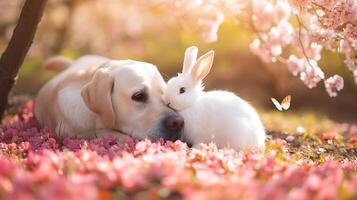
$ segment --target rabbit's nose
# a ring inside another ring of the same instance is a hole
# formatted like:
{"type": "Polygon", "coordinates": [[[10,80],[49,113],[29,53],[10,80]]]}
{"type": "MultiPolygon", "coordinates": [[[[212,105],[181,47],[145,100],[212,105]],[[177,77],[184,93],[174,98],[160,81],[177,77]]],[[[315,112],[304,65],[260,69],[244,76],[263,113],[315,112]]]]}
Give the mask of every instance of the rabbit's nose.
{"type": "Polygon", "coordinates": [[[169,103],[165,105],[167,106],[167,107],[176,112],[178,111],[173,108],[174,107],[169,106],[172,104],[169,103]]]}

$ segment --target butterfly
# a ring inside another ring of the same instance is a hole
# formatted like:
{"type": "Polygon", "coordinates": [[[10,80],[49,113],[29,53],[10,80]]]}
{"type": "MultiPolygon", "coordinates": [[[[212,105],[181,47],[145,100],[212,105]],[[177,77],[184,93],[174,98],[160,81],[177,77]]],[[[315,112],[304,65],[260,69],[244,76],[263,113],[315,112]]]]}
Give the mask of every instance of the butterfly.
{"type": "Polygon", "coordinates": [[[291,104],[291,95],[289,95],[285,97],[281,102],[280,104],[275,98],[271,98],[271,100],[272,102],[279,111],[288,110],[291,104]]]}

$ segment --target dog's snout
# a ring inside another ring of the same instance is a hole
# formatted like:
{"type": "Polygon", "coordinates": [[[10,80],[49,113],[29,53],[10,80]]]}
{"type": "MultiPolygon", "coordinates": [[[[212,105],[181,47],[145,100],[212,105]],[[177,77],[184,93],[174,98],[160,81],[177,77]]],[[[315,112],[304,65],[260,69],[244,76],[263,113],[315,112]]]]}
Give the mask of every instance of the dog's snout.
{"type": "Polygon", "coordinates": [[[164,123],[165,123],[165,126],[168,130],[180,132],[182,129],[184,125],[184,120],[181,116],[177,115],[173,115],[175,116],[171,116],[166,119],[164,123]]]}
{"type": "Polygon", "coordinates": [[[183,127],[184,129],[184,118],[177,114],[170,114],[163,119],[162,124],[163,128],[162,132],[161,137],[166,140],[175,141],[181,138],[183,127]]]}

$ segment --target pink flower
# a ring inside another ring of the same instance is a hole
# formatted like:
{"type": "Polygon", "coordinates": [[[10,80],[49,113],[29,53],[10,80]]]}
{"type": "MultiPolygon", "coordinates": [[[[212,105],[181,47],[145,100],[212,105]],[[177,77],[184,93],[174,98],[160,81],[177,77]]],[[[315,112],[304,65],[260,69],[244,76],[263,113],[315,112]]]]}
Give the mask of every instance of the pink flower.
{"type": "Polygon", "coordinates": [[[286,45],[290,44],[292,42],[294,30],[293,26],[287,21],[281,21],[277,26],[280,32],[280,38],[281,44],[285,46],[286,45]]]}
{"type": "Polygon", "coordinates": [[[357,71],[357,59],[354,59],[348,56],[346,56],[346,58],[344,62],[349,70],[353,72],[357,71]]]}
{"type": "Polygon", "coordinates": [[[321,56],[320,53],[322,49],[322,46],[318,44],[313,42],[313,43],[310,44],[305,50],[306,54],[309,59],[312,59],[317,61],[320,60],[321,56]]]}
{"type": "Polygon", "coordinates": [[[224,14],[220,12],[217,12],[215,18],[216,19],[200,19],[198,22],[200,26],[201,24],[202,30],[202,38],[207,42],[214,42],[216,41],[218,37],[217,35],[220,25],[223,23],[224,19],[224,14]]]}
{"type": "Polygon", "coordinates": [[[288,0],[278,0],[280,1],[276,1],[274,8],[275,12],[275,16],[274,19],[275,23],[277,23],[281,21],[287,21],[289,18],[291,14],[292,9],[290,5],[289,4],[288,0]]]}
{"type": "Polygon", "coordinates": [[[287,66],[290,72],[295,76],[296,76],[300,73],[305,70],[305,67],[303,59],[300,59],[298,58],[294,55],[290,55],[288,59],[287,60],[287,66]]]}
{"type": "Polygon", "coordinates": [[[304,187],[308,190],[314,192],[318,191],[321,185],[321,178],[317,175],[314,174],[307,177],[306,183],[305,181],[304,187]]]}
{"type": "MultiPolygon", "coordinates": [[[[344,35],[347,39],[352,40],[357,40],[357,26],[350,23],[348,23],[345,27],[344,31],[344,35]]],[[[355,8],[357,11],[357,4],[356,2],[356,8],[355,8]]],[[[357,12],[356,10],[355,12],[357,12]]],[[[357,16],[357,13],[356,14],[357,16]]]]}
{"type": "Polygon", "coordinates": [[[295,8],[297,12],[304,12],[306,11],[309,4],[311,0],[290,0],[290,1],[295,8]]]}
{"type": "Polygon", "coordinates": [[[305,70],[304,71],[300,73],[300,78],[305,84],[308,88],[312,88],[316,86],[318,82],[320,82],[323,78],[324,80],[324,74],[320,68],[318,66],[316,61],[314,60],[309,60],[304,59],[305,70]]]}
{"type": "Polygon", "coordinates": [[[84,199],[93,200],[98,199],[97,189],[93,185],[86,183],[77,184],[67,180],[64,178],[59,178],[50,181],[44,184],[41,189],[39,195],[41,199],[62,200],[80,200],[84,199]]]}
{"type": "Polygon", "coordinates": [[[309,200],[309,196],[306,190],[298,188],[291,190],[288,195],[289,199],[300,200],[309,200]]]}
{"type": "Polygon", "coordinates": [[[275,59],[271,54],[271,49],[269,49],[261,43],[260,39],[256,38],[256,40],[255,38],[251,44],[250,43],[250,48],[253,53],[261,58],[264,62],[268,63],[276,61],[275,60],[275,59]]]}
{"type": "Polygon", "coordinates": [[[345,54],[350,54],[352,50],[350,46],[349,42],[344,39],[342,39],[341,41],[340,39],[339,48],[339,52],[345,54]]]}
{"type": "Polygon", "coordinates": [[[324,81],[326,90],[330,97],[335,97],[337,96],[337,92],[343,89],[344,85],[344,82],[342,77],[338,75],[333,75],[335,76],[330,77],[324,81]]]}
{"type": "Polygon", "coordinates": [[[328,11],[325,16],[321,18],[322,24],[326,27],[332,29],[336,29],[346,23],[355,21],[357,18],[357,5],[356,1],[352,0],[342,0],[340,1],[333,1],[329,4],[327,6],[331,8],[327,9],[327,11],[328,11]]]}
{"type": "Polygon", "coordinates": [[[273,4],[269,1],[253,0],[252,0],[253,12],[252,17],[253,23],[256,29],[260,31],[265,31],[269,29],[272,25],[274,20],[274,13],[275,13],[273,4]]]}

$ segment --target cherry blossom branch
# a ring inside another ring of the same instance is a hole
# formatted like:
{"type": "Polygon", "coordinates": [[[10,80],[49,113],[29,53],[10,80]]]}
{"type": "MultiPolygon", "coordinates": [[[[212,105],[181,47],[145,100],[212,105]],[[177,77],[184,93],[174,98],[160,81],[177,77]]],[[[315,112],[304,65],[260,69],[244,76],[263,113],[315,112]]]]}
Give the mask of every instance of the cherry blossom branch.
{"type": "MultiPolygon", "coordinates": [[[[258,38],[261,42],[261,43],[264,47],[265,48],[269,48],[267,42],[266,44],[266,40],[261,36],[262,33],[256,29],[256,28],[254,24],[253,19],[252,2],[250,5],[250,10],[249,8],[251,15],[250,13],[249,21],[249,25],[253,32],[258,38]]],[[[278,61],[284,64],[286,63],[286,59],[280,56],[275,56],[270,52],[268,52],[270,57],[274,58],[278,61]]]]}
{"type": "Polygon", "coordinates": [[[311,65],[309,66],[313,68],[313,67],[310,61],[309,57],[308,57],[302,42],[301,38],[302,24],[301,26],[302,22],[301,23],[300,18],[296,15],[295,15],[297,19],[299,26],[299,30],[298,28],[299,34],[298,32],[299,36],[298,37],[300,46],[301,46],[303,54],[305,58],[308,62],[308,64],[311,65]]]}
{"type": "Polygon", "coordinates": [[[313,1],[311,1],[312,5],[314,5],[322,9],[323,10],[325,10],[330,11],[330,10],[321,5],[320,5],[317,3],[313,1]]]}

